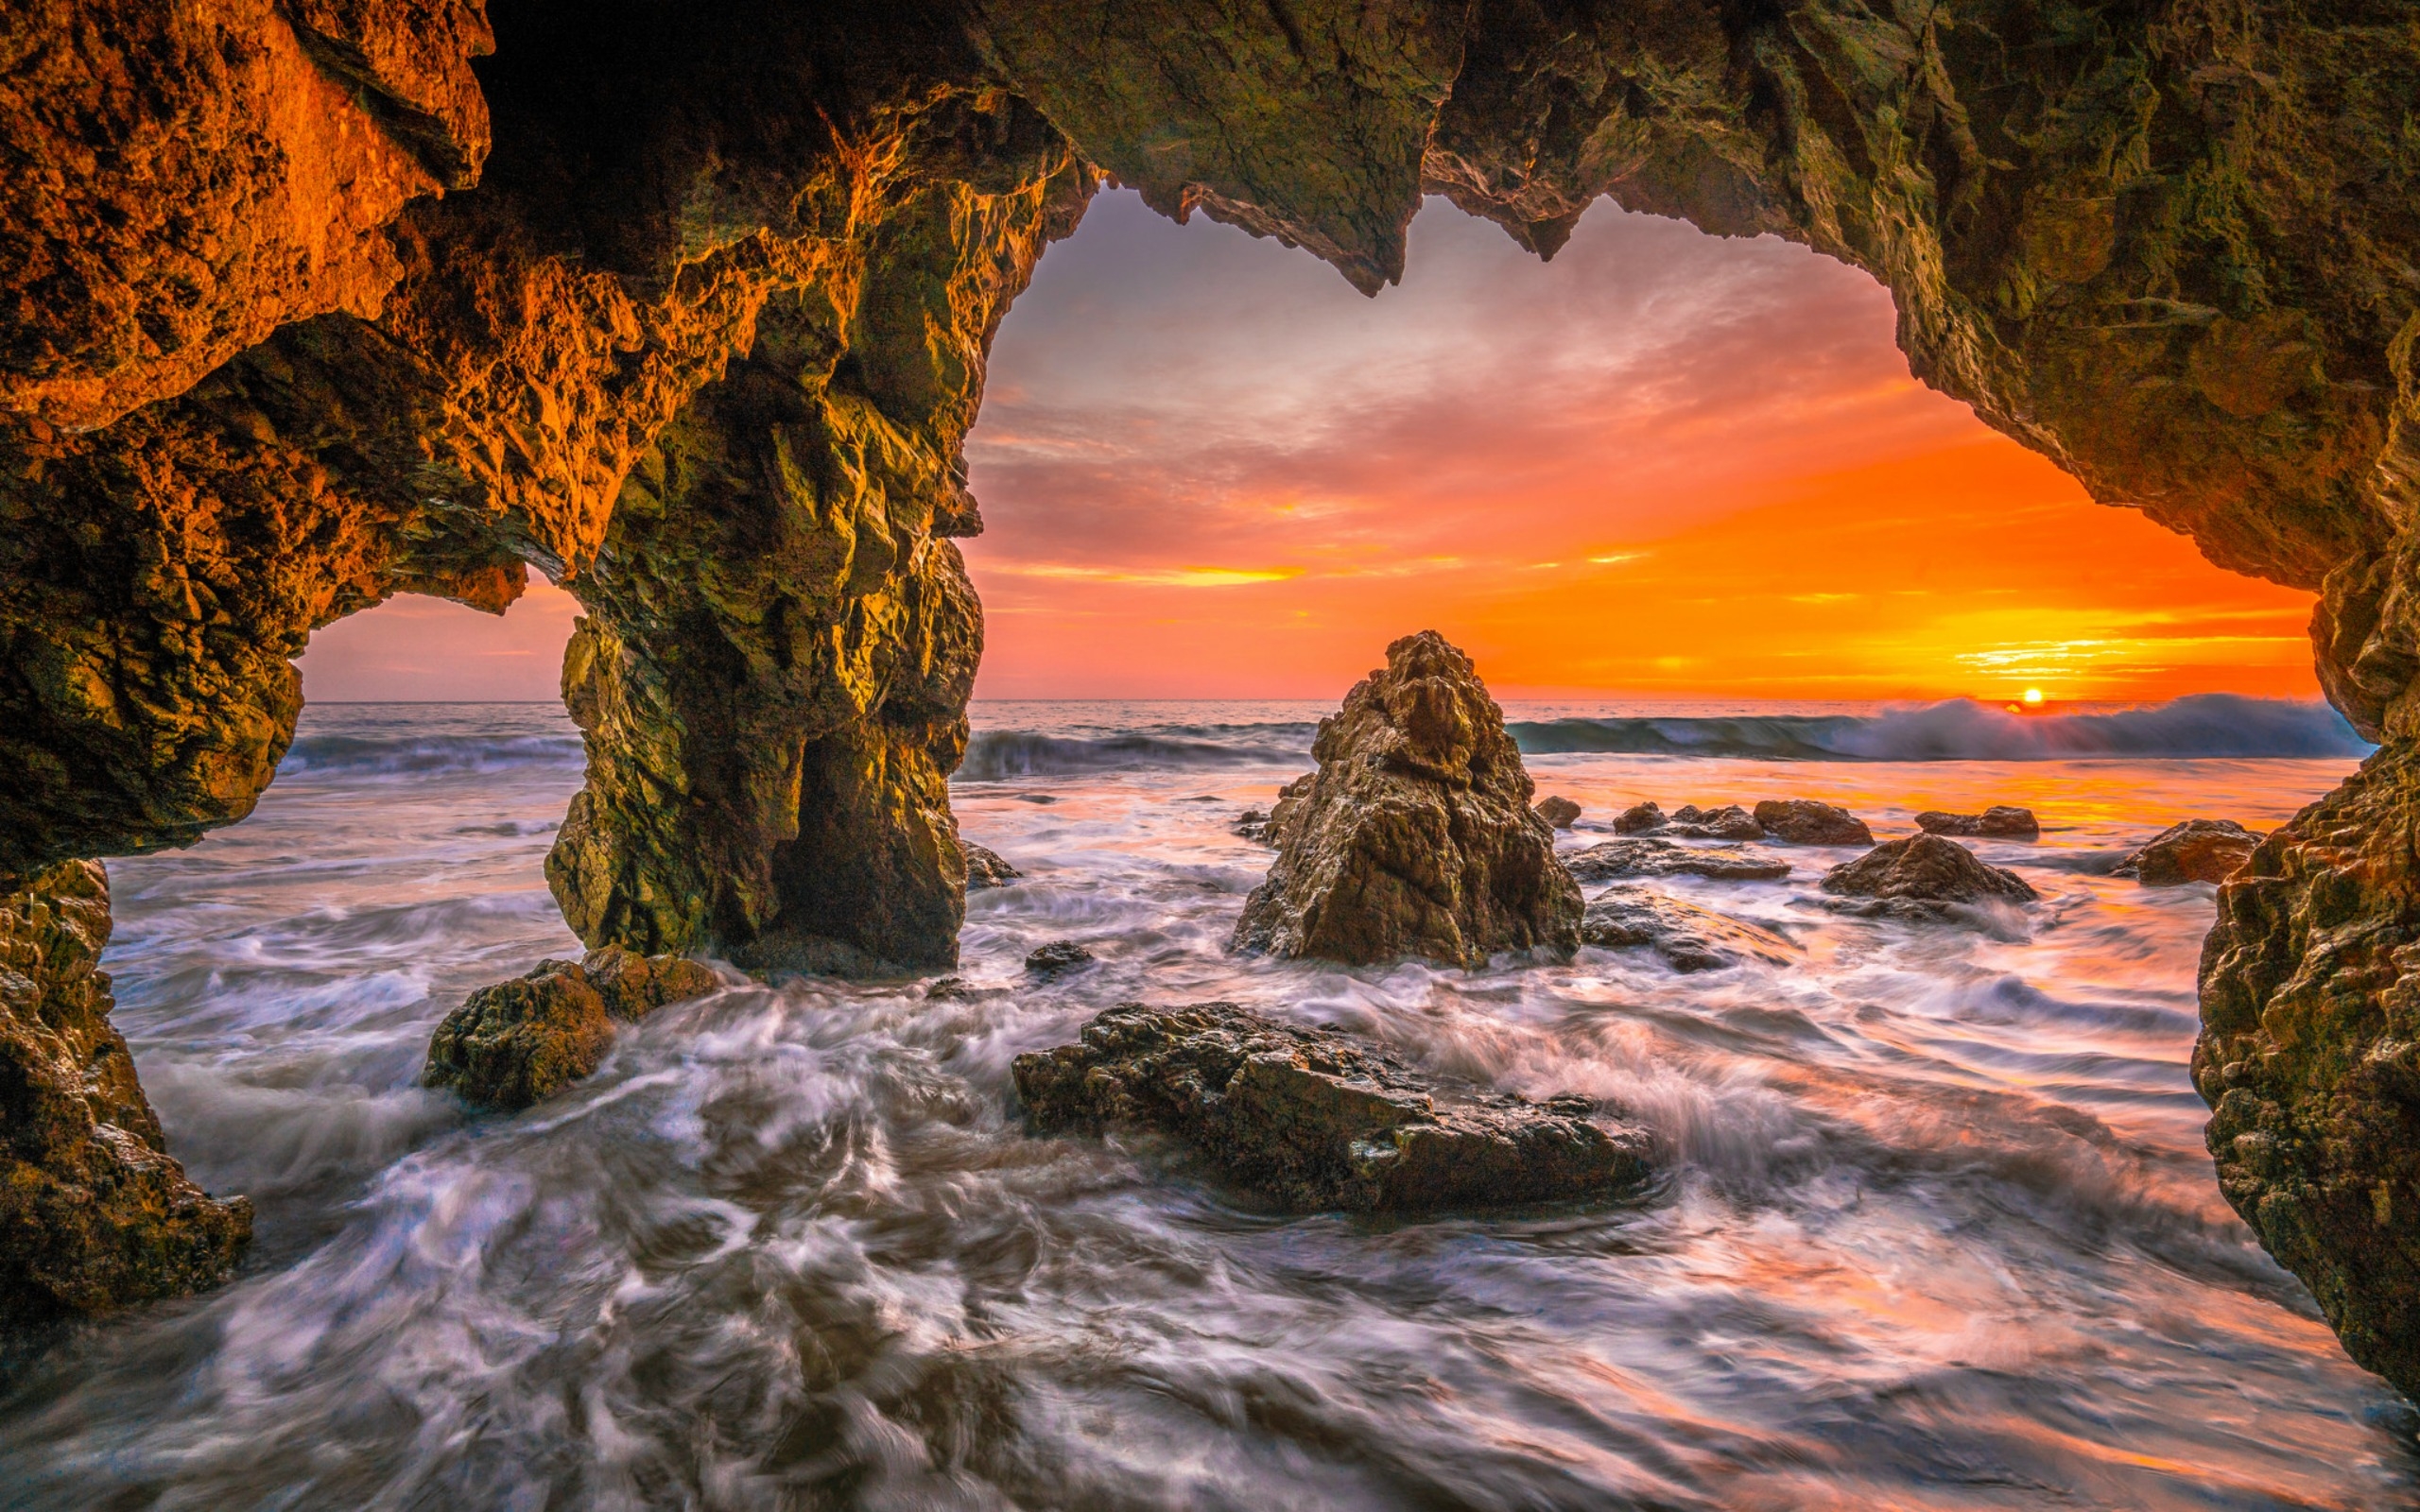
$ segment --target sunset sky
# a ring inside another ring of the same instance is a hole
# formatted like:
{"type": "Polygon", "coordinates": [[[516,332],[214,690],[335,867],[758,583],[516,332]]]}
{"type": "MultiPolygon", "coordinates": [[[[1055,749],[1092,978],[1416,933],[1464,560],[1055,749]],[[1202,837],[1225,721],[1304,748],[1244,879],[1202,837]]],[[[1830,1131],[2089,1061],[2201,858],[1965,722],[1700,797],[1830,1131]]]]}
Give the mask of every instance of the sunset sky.
{"type": "MultiPolygon", "coordinates": [[[[2034,685],[2055,699],[2159,697],[2209,689],[2314,696],[2306,638],[2309,595],[2232,576],[2135,512],[2094,505],[2070,479],[1913,380],[1894,345],[1889,297],[1865,275],[1778,240],[1727,241],[1599,203],[1554,263],[1541,266],[1495,229],[1433,201],[1415,223],[1406,284],[1367,301],[1309,256],[1201,219],[1179,228],[1114,191],[1046,259],[1001,331],[969,462],[989,531],[964,547],[987,610],[988,648],[978,696],[1334,697],[1375,662],[1392,637],[1433,627],[1470,651],[1499,696],[1830,699],[2011,696],[2034,685]]],[[[543,583],[503,621],[409,598],[320,632],[303,664],[311,697],[548,697],[573,608],[543,583]]]]}

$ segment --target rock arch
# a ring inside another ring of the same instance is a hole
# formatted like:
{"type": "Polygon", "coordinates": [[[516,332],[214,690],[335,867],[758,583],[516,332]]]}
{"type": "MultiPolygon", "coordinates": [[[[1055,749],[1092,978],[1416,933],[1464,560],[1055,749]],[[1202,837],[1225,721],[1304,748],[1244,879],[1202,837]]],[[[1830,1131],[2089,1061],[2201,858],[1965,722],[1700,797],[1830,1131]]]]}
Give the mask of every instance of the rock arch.
{"type": "MultiPolygon", "coordinates": [[[[548,869],[568,919],[592,944],[717,949],[765,965],[940,964],[954,954],[963,870],[942,783],[960,754],[981,618],[951,541],[981,528],[959,459],[992,333],[1047,241],[1071,230],[1103,172],[1177,217],[1199,211],[1311,250],[1369,292],[1395,277],[1420,196],[1440,193],[1549,257],[1599,195],[1725,234],[1776,232],[1858,265],[1893,289],[1910,368],[2114,503],[2143,508],[2231,568],[2321,592],[2313,648],[2329,697],[2386,747],[2366,774],[2273,839],[2226,894],[2204,964],[2205,1033],[2195,1065],[2229,1197],[2317,1295],[2360,1361],[2420,1388],[2420,1173],[2394,1161],[2420,1100],[2402,1005],[2420,935],[2408,774],[2420,755],[2420,616],[2412,602],[2420,462],[2420,19],[2403,0],[911,0],[911,4],[479,0],[38,0],[0,28],[0,879],[23,919],[91,888],[77,862],[189,841],[248,812],[290,737],[300,700],[290,661],[312,627],[406,590],[501,608],[537,564],[583,601],[563,689],[589,745],[589,776],[548,869]]],[[[77,1127],[31,1143],[10,1104],[11,1160],[32,1184],[82,1181],[58,1141],[148,1161],[157,1132],[95,1094],[92,1033],[59,1028],[60,993],[29,945],[7,980],[5,1057],[77,1127]]],[[[185,1285],[224,1260],[224,1236],[137,1281],[80,1294],[5,1277],[13,1297],[85,1307],[185,1285]]],[[[2,1223],[64,1276],[81,1253],[23,1202],[2,1223]]],[[[174,1236],[129,1206],[124,1242],[174,1236]]]]}

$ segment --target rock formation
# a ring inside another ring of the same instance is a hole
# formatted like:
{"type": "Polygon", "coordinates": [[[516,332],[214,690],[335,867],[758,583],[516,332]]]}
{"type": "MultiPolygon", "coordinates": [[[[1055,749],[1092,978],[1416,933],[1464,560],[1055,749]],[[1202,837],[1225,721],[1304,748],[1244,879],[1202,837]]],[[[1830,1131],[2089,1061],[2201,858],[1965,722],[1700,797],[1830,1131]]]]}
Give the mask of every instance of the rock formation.
{"type": "Polygon", "coordinates": [[[2220,884],[2239,869],[2251,857],[2262,837],[2232,820],[2190,819],[2169,828],[2124,859],[2111,874],[2135,878],[2149,886],[2171,886],[2196,882],[2220,884]]]}
{"type": "Polygon", "coordinates": [[[1725,881],[1778,880],[1790,874],[1791,865],[1741,847],[1705,848],[1688,847],[1659,838],[1633,837],[1600,843],[1564,858],[1566,868],[1579,882],[1593,883],[1627,878],[1692,875],[1725,881]]]}
{"type": "Polygon", "coordinates": [[[1551,827],[1530,807],[1534,789],[1502,718],[1467,658],[1432,630],[1391,644],[1386,665],[1353,687],[1339,713],[1322,721],[1312,752],[1320,765],[1309,785],[1271,827],[1278,854],[1267,880],[1248,899],[1233,937],[1236,949],[1362,965],[1415,956],[1457,964],[1478,964],[1496,952],[1542,948],[1566,954],[1576,948],[1582,900],[1578,886],[1554,857],[1551,827]]]}
{"type": "Polygon", "coordinates": [[[1553,829],[1567,830],[1581,816],[1582,809],[1577,802],[1559,795],[1551,795],[1535,804],[1536,813],[1553,829]]]}
{"type": "Polygon", "coordinates": [[[1096,955],[1078,941],[1057,940],[1045,943],[1028,954],[1024,962],[1027,971],[1037,978],[1046,981],[1080,971],[1096,962],[1096,955]]]}
{"type": "Polygon", "coordinates": [[[1964,815],[1935,811],[1920,812],[1914,818],[1921,832],[1937,835],[2035,840],[2039,838],[2039,823],[2031,810],[2012,805],[1993,805],[1979,815],[1964,815]]]}
{"type": "Polygon", "coordinates": [[[1748,811],[1736,804],[1710,810],[1687,803],[1668,816],[1651,800],[1632,806],[1616,817],[1614,827],[1617,834],[1744,841],[1764,838],[1764,830],[1748,811]]]}
{"type": "Polygon", "coordinates": [[[1668,822],[1668,817],[1659,805],[1651,800],[1645,800],[1628,807],[1614,818],[1613,827],[1616,834],[1625,835],[1645,834],[1660,829],[1668,822]]]}
{"type": "Polygon", "coordinates": [[[719,983],[709,967],[675,956],[646,957],[614,946],[588,953],[579,963],[548,959],[520,978],[477,989],[441,1022],[432,1039],[423,1080],[429,1087],[452,1090],[475,1106],[508,1111],[527,1108],[593,1073],[610,1049],[619,1023],[634,1022],[662,1005],[714,991],[719,983]]]}
{"type": "Polygon", "coordinates": [[[966,867],[966,889],[973,890],[1005,886],[1021,878],[1022,874],[1002,857],[988,848],[962,841],[960,845],[966,867]]]}
{"type": "Polygon", "coordinates": [[[1827,846],[1874,845],[1874,837],[1868,824],[1842,808],[1810,799],[1763,800],[1754,806],[1754,818],[1768,837],[1792,844],[1827,846]]]}
{"type": "MultiPolygon", "coordinates": [[[[18,889],[62,862],[182,844],[248,812],[289,741],[300,698],[291,662],[313,628],[405,591],[501,609],[532,563],[579,593],[589,612],[564,670],[591,767],[549,871],[567,917],[590,945],[721,950],[772,966],[945,963],[963,876],[942,781],[959,755],[980,620],[950,539],[979,527],[959,454],[991,333],[1046,240],[1069,229],[1102,169],[1171,216],[1206,214],[1323,256],[1365,290],[1396,277],[1421,197],[1437,193],[1549,256],[1598,196],[1727,234],[1778,233],[1864,268],[1892,289],[1911,371],[2113,501],[2191,536],[2213,561],[2320,593],[2311,640],[2329,698],[2394,760],[2420,735],[2420,367],[2411,358],[2420,301],[2420,32],[2383,0],[1883,8],[1676,0],[1607,7],[1069,0],[689,7],[461,0],[197,0],[171,6],[26,0],[0,30],[0,880],[18,889]]],[[[2300,885],[2336,911],[2390,908],[2392,888],[2289,835],[2300,885]]],[[[2255,1014],[2294,973],[2225,949],[2204,988],[2218,1020],[2255,1014]]],[[[2342,983],[2375,1018],[2393,984],[2382,973],[2342,983]]],[[[2330,812],[2386,822],[2373,782],[2330,812]]],[[[2288,937],[2335,982],[2328,931],[2288,937]]],[[[2321,1240],[2281,1250],[2319,1277],[2321,1240]]]]}
{"type": "Polygon", "coordinates": [[[1685,973],[1727,968],[1751,958],[1787,965],[1801,953],[1786,937],[1767,929],[1671,896],[1637,887],[1614,887],[1589,902],[1581,925],[1583,943],[1612,949],[1649,947],[1676,971],[1685,973]]]}
{"type": "Polygon", "coordinates": [[[251,1209],[246,1199],[216,1200],[194,1185],[169,1153],[161,1127],[138,1084],[125,1040],[109,1022],[112,982],[97,965],[112,930],[107,883],[99,864],[69,861],[28,879],[0,898],[0,1325],[106,1310],[207,1286],[229,1274],[251,1235],[251,1209]]]}
{"type": "Polygon", "coordinates": [[[1292,1211],[1403,1211],[1628,1194],[1646,1185],[1653,1143],[1644,1130],[1605,1115],[1590,1098],[1558,1097],[1543,1103],[1449,1084],[1348,1035],[1279,1023],[1224,1003],[1159,1011],[1132,1003],[1104,1012],[1086,1024],[1079,1043],[1016,1057],[1011,1070],[1028,1122],[1037,1132],[1151,1130],[1182,1141],[1229,1178],[1259,1190],[1292,1211]]]}
{"type": "Polygon", "coordinates": [[[2015,873],[1981,862],[1968,848],[1930,833],[1881,844],[1862,857],[1831,868],[1818,885],[1826,893],[1852,902],[1850,910],[1908,918],[1949,918],[1955,905],[1996,902],[2016,903],[2037,901],[2039,893],[2015,873]],[[1859,901],[1878,906],[1855,908],[1859,901]]]}

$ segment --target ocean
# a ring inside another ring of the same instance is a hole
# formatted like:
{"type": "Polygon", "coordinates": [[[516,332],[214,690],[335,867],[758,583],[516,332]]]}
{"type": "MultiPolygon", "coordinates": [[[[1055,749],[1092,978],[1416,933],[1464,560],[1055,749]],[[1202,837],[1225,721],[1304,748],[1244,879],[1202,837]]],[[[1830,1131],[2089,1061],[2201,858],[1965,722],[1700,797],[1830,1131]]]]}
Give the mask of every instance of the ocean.
{"type": "Polygon", "coordinates": [[[185,851],[114,861],[116,1013],[176,1152],[204,1186],[254,1198],[257,1242],[230,1287],[20,1341],[0,1366],[0,1503],[11,1508],[2402,1508],[2420,1499],[2414,1412],[2345,1358],[2301,1286],[2266,1258],[2217,1192],[2187,1070],[2210,886],[2150,889],[2107,874],[2128,848],[2188,816],[2273,826],[2341,781],[2367,748],[2318,706],[2217,696],[2025,717],[1962,702],[1923,708],[1507,705],[1539,787],[1584,806],[1571,846],[1601,840],[1622,806],[1806,797],[1846,804],[1890,838],[1924,808],[2033,807],[2040,842],[1972,842],[2045,894],[1982,930],[1847,919],[1810,906],[1814,881],[1851,852],[1793,847],[1786,881],[1661,885],[1789,936],[1797,960],[1679,976],[1648,953],[1585,949],[1570,963],[1357,970],[1229,957],[1223,942],[1270,854],[1231,827],[1305,766],[1318,705],[985,703],[953,799],[966,836],[1004,853],[1026,879],[969,899],[961,975],[986,993],[931,999],[922,983],[742,982],[627,1030],[596,1077],[519,1116],[476,1115],[415,1085],[431,1028],[470,989],[575,951],[540,868],[581,767],[577,734],[551,705],[318,705],[255,816],[185,851]],[[1386,1220],[1278,1215],[1144,1143],[1027,1137],[1007,1068],[1116,1002],[1217,999],[1372,1036],[1439,1070],[1518,1091],[1599,1095],[1655,1127],[1673,1155],[1652,1201],[1386,1220]],[[1082,941],[1101,964],[1045,986],[1023,977],[1024,954],[1059,937],[1082,941]]]}

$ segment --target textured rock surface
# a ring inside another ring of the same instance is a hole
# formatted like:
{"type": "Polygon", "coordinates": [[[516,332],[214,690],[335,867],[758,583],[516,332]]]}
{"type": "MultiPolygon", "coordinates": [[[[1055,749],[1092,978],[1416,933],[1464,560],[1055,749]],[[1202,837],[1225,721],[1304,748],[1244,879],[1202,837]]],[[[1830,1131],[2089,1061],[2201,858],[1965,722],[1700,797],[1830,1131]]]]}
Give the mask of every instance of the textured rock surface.
{"type": "Polygon", "coordinates": [[[1589,902],[1582,922],[1582,942],[1605,948],[1651,948],[1678,972],[1693,972],[1726,968],[1750,958],[1786,965],[1801,953],[1785,937],[1770,930],[1668,895],[1636,887],[1614,887],[1589,902]]]}
{"type": "Polygon", "coordinates": [[[1833,846],[1873,845],[1874,837],[1868,824],[1842,808],[1810,799],[1763,800],[1754,805],[1754,817],[1769,837],[1792,844],[1833,846]]]}
{"type": "Polygon", "coordinates": [[[666,1004],[704,995],[719,986],[714,972],[702,964],[673,956],[648,957],[614,946],[588,953],[579,963],[548,959],[522,977],[480,988],[442,1021],[433,1036],[423,1080],[426,1086],[452,1090],[474,1105],[503,1110],[525,1108],[593,1073],[610,1048],[618,1023],[634,1022],[666,1004]]]}
{"type": "Polygon", "coordinates": [[[1560,830],[1570,828],[1581,816],[1582,809],[1577,802],[1559,795],[1551,795],[1535,804],[1536,813],[1552,828],[1560,830]]]}
{"type": "Polygon", "coordinates": [[[2222,882],[2248,862],[2262,837],[2232,820],[2190,819],[2170,827],[2121,861],[2112,875],[2135,878],[2146,885],[2163,886],[2222,882]]]}
{"type": "Polygon", "coordinates": [[[107,883],[98,864],[67,862],[0,894],[0,1325],[110,1309],[209,1285],[229,1274],[251,1234],[251,1209],[243,1197],[220,1201],[199,1190],[168,1154],[161,1127],[139,1086],[125,1040],[110,1023],[111,982],[97,963],[111,933],[107,883]]]}
{"type": "Polygon", "coordinates": [[[2247,866],[2219,888],[2217,922],[2204,948],[2201,974],[2203,1029],[2190,1062],[2194,1084],[2214,1110],[2205,1134],[2225,1194],[2271,1253],[2308,1285],[2354,1359],[2420,1400],[2420,752],[2398,747],[2376,754],[2353,779],[2259,844],[2247,866]]]}
{"type": "Polygon", "coordinates": [[[1094,954],[1079,942],[1068,940],[1049,941],[1029,953],[1025,959],[1026,970],[1034,976],[1046,980],[1071,974],[1094,964],[1097,959],[1094,954]]]}
{"type": "Polygon", "coordinates": [[[2037,900],[2040,894],[2014,872],[1983,863],[1966,847],[1930,833],[1880,844],[1864,856],[1831,868],[1819,885],[1824,891],[1842,898],[1899,902],[1927,905],[1996,902],[2021,903],[2037,900]]]}
{"type": "Polygon", "coordinates": [[[1466,657],[1431,631],[1391,644],[1386,666],[1354,686],[1338,713],[1322,720],[1313,748],[1320,768],[1271,833],[1279,852],[1267,880],[1248,899],[1233,938],[1236,949],[1364,965],[1414,956],[1472,965],[1496,952],[1542,948],[1567,954],[1576,947],[1582,894],[1553,854],[1551,827],[1530,807],[1534,790],[1500,713],[1466,657]]]}
{"type": "Polygon", "coordinates": [[[1339,1033],[1282,1024],[1222,1003],[1158,1011],[1135,1003],[1109,1010],[1086,1024],[1080,1043],[1016,1057],[1012,1072],[1029,1124],[1039,1132],[1145,1129],[1170,1135],[1195,1149],[1230,1178],[1264,1192],[1293,1211],[1397,1211],[1625,1194],[1646,1184],[1652,1144],[1643,1130],[1607,1116],[1589,1098],[1559,1097],[1543,1103],[1453,1086],[1371,1045],[1339,1033]]]}
{"type": "Polygon", "coordinates": [[[1790,874],[1790,864],[1740,847],[1710,848],[1688,847],[1659,838],[1633,837],[1601,843],[1564,857],[1567,870],[1580,882],[1594,883],[1626,878],[1691,875],[1727,881],[1778,880],[1790,874]]]}
{"type": "Polygon", "coordinates": [[[1021,878],[1023,874],[997,853],[984,847],[961,840],[960,847],[966,865],[966,888],[970,890],[1005,886],[1021,878]]]}
{"type": "Polygon", "coordinates": [[[1925,810],[1914,817],[1919,829],[1928,834],[2031,840],[2039,838],[2039,823],[2030,809],[2009,805],[1993,805],[1978,815],[1964,815],[1925,810]]]}
{"type": "Polygon", "coordinates": [[[1614,818],[1613,827],[1617,834],[1627,835],[1646,833],[1658,830],[1668,822],[1668,816],[1656,802],[1645,800],[1626,808],[1614,818]]]}

